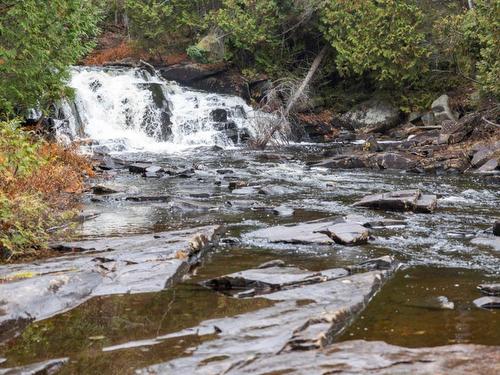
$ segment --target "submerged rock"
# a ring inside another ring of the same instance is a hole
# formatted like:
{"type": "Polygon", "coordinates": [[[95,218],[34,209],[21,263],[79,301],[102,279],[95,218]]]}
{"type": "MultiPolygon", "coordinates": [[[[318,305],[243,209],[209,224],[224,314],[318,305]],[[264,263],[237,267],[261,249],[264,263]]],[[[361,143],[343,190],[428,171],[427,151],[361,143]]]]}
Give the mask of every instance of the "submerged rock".
{"type": "Polygon", "coordinates": [[[117,187],[104,185],[97,185],[92,187],[92,192],[97,195],[103,195],[114,194],[119,193],[125,191],[117,187]]]}
{"type": "Polygon", "coordinates": [[[206,281],[203,285],[217,291],[227,293],[241,298],[240,292],[245,291],[252,290],[254,295],[260,295],[310,284],[327,281],[346,276],[350,273],[347,270],[342,268],[329,270],[322,272],[312,272],[294,267],[287,267],[280,263],[275,265],[267,264],[262,265],[257,268],[243,271],[206,281]]]}
{"type": "Polygon", "coordinates": [[[392,210],[397,211],[411,211],[428,213],[432,213],[437,207],[437,197],[434,195],[422,195],[419,189],[414,190],[407,190],[387,193],[370,195],[353,204],[357,206],[378,209],[392,210]]]}
{"type": "Polygon", "coordinates": [[[64,366],[69,360],[69,358],[62,358],[40,362],[33,364],[11,368],[4,369],[0,369],[0,375],[48,375],[57,373],[63,365],[64,366]]]}
{"type": "Polygon", "coordinates": [[[477,299],[473,301],[474,305],[475,305],[480,308],[491,309],[496,309],[500,308],[500,297],[497,297],[490,296],[486,297],[482,297],[477,299]]]}
{"type": "Polygon", "coordinates": [[[484,294],[492,296],[500,296],[500,283],[496,283],[498,284],[482,284],[478,286],[478,289],[484,294]]]}
{"type": "MultiPolygon", "coordinates": [[[[251,359],[256,361],[282,353],[293,352],[300,355],[305,350],[312,350],[320,348],[332,342],[333,338],[348,325],[352,318],[362,310],[374,294],[378,291],[392,271],[375,271],[341,277],[346,271],[339,269],[327,270],[315,274],[311,272],[291,267],[279,267],[270,269],[248,270],[238,274],[224,276],[232,280],[242,281],[247,284],[259,282],[276,285],[281,280],[288,284],[285,288],[255,297],[244,297],[270,300],[274,304],[259,310],[231,317],[206,321],[198,326],[185,330],[185,334],[196,332],[207,332],[216,333],[217,337],[201,344],[192,351],[190,356],[138,370],[138,374],[191,373],[202,374],[247,373],[234,370],[251,359]],[[310,283],[304,282],[309,279],[310,283]]],[[[268,372],[265,366],[254,373],[268,372]]],[[[183,335],[182,331],[175,335],[183,335]]],[[[313,365],[313,361],[306,365],[313,365]]]]}
{"type": "Polygon", "coordinates": [[[0,290],[2,315],[0,315],[0,341],[10,338],[31,321],[43,319],[73,308],[94,296],[130,293],[142,293],[159,291],[171,285],[188,272],[192,264],[195,264],[216,238],[219,226],[209,226],[176,231],[116,238],[106,238],[90,241],[61,243],[51,246],[56,250],[63,252],[76,252],[81,254],[77,256],[65,256],[35,263],[0,266],[0,290]]]}

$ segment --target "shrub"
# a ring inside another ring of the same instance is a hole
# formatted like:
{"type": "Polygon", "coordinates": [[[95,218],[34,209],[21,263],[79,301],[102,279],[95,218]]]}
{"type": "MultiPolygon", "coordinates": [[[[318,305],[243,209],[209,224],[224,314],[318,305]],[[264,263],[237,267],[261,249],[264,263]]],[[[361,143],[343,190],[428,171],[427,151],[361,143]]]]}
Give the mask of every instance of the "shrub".
{"type": "Polygon", "coordinates": [[[335,62],[340,75],[361,75],[368,74],[377,80],[385,83],[401,85],[417,80],[426,69],[426,58],[430,54],[425,44],[425,35],[420,31],[424,18],[423,14],[414,1],[384,0],[373,1],[369,0],[339,0],[326,2],[321,14],[322,28],[324,37],[333,47],[336,53],[335,62]]]}
{"type": "Polygon", "coordinates": [[[500,41],[499,37],[500,29],[500,0],[476,0],[474,9],[465,11],[457,15],[451,15],[437,22],[434,27],[437,41],[436,46],[441,57],[441,63],[447,64],[446,68],[453,70],[460,75],[476,80],[481,90],[485,93],[490,93],[500,97],[500,62],[497,58],[500,54],[500,41]]]}
{"type": "Polygon", "coordinates": [[[201,49],[197,46],[196,45],[192,45],[187,48],[186,52],[190,59],[194,60],[193,61],[205,64],[208,63],[207,53],[206,51],[201,49]]]}
{"type": "Polygon", "coordinates": [[[0,122],[0,259],[11,259],[34,254],[39,250],[46,248],[50,232],[70,219],[74,214],[74,209],[77,201],[74,193],[79,193],[84,189],[83,176],[92,174],[91,166],[85,158],[77,154],[75,149],[66,149],[59,145],[44,142],[38,139],[33,135],[20,129],[15,122],[0,122]]]}

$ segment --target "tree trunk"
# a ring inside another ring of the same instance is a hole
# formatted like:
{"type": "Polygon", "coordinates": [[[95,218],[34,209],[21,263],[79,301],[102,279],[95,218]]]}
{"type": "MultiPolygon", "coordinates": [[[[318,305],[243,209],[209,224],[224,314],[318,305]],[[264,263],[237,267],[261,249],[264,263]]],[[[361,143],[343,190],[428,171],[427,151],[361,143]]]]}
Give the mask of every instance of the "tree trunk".
{"type": "Polygon", "coordinates": [[[287,103],[284,112],[278,122],[272,126],[270,130],[261,138],[256,140],[253,144],[254,147],[260,149],[264,149],[276,132],[280,131],[287,122],[289,116],[297,102],[310,83],[320,66],[322,61],[328,52],[329,46],[326,44],[315,58],[307,74],[298,89],[292,94],[287,103]]]}
{"type": "Polygon", "coordinates": [[[468,0],[468,5],[469,9],[473,9],[474,7],[474,5],[473,0],[468,0]]]}
{"type": "Polygon", "coordinates": [[[297,101],[301,96],[306,88],[307,88],[319,67],[326,54],[329,46],[325,45],[320,52],[316,57],[313,62],[306,76],[297,90],[289,99],[286,108],[285,112],[285,116],[288,117],[291,111],[295,105],[297,101]]]}

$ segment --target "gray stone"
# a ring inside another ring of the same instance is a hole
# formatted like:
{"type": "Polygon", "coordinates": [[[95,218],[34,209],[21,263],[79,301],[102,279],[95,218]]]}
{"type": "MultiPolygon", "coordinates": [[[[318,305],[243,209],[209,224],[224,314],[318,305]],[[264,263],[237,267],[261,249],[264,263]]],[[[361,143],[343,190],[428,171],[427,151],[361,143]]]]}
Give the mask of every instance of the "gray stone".
{"type": "Polygon", "coordinates": [[[294,267],[287,267],[280,264],[275,266],[260,267],[227,275],[204,282],[205,286],[217,291],[239,296],[242,290],[254,290],[253,295],[260,295],[310,284],[327,281],[347,276],[350,273],[345,269],[341,268],[328,270],[324,273],[320,272],[313,272],[294,267]]]}
{"type": "Polygon", "coordinates": [[[249,233],[244,236],[248,239],[256,239],[265,240],[274,243],[309,244],[314,244],[329,245],[335,242],[325,233],[329,227],[342,221],[338,220],[336,221],[316,221],[290,225],[283,225],[257,230],[249,233]]]}
{"type": "Polygon", "coordinates": [[[147,172],[148,168],[152,167],[152,165],[148,163],[135,163],[128,166],[129,172],[132,173],[141,174],[147,172]]]}
{"type": "Polygon", "coordinates": [[[270,354],[257,358],[247,358],[224,373],[229,375],[242,374],[281,374],[300,375],[323,374],[344,374],[348,375],[359,374],[381,375],[408,374],[416,375],[449,374],[463,375],[470,374],[495,375],[500,372],[500,346],[457,345],[427,348],[404,348],[377,341],[367,341],[357,340],[337,343],[320,350],[314,350],[298,352],[283,352],[270,354]]]}
{"type": "Polygon", "coordinates": [[[323,232],[333,239],[335,243],[343,245],[358,245],[367,243],[369,238],[369,231],[363,226],[359,224],[355,223],[351,223],[341,223],[330,226],[323,232]]]}
{"type": "Polygon", "coordinates": [[[362,103],[352,109],[348,112],[341,116],[340,121],[349,128],[356,130],[361,130],[365,132],[382,132],[390,129],[398,125],[400,121],[400,112],[397,107],[386,101],[378,99],[373,99],[362,103]]]}
{"type": "Polygon", "coordinates": [[[473,301],[476,307],[480,308],[491,309],[496,309],[500,308],[500,297],[489,296],[487,297],[482,297],[477,299],[473,301]]]}
{"type": "Polygon", "coordinates": [[[449,103],[449,99],[448,95],[442,95],[432,103],[431,108],[434,113],[435,119],[439,122],[446,120],[450,120],[456,122],[458,119],[457,115],[451,110],[449,103]]]}
{"type": "Polygon", "coordinates": [[[437,196],[435,195],[421,195],[417,201],[416,204],[414,211],[416,212],[425,213],[431,213],[435,211],[437,207],[437,196]]]}
{"type": "Polygon", "coordinates": [[[5,369],[0,369],[0,375],[49,375],[57,373],[69,360],[69,358],[62,358],[58,359],[50,360],[28,365],[5,369]]]}
{"type": "Polygon", "coordinates": [[[295,210],[293,208],[286,206],[283,205],[273,208],[273,212],[278,215],[284,217],[289,217],[294,215],[295,210]]]}
{"type": "Polygon", "coordinates": [[[92,192],[97,195],[103,195],[114,194],[119,193],[124,191],[124,190],[114,186],[102,185],[96,185],[92,187],[92,192]]]}
{"type": "Polygon", "coordinates": [[[495,283],[497,284],[482,284],[478,286],[478,289],[484,294],[492,296],[500,296],[500,283],[495,283]]]}
{"type": "Polygon", "coordinates": [[[425,127],[426,126],[432,126],[436,124],[436,120],[433,112],[428,112],[423,115],[422,115],[421,119],[425,127]]]}
{"type": "Polygon", "coordinates": [[[475,153],[471,161],[471,165],[476,168],[478,168],[482,166],[490,159],[494,152],[492,149],[488,148],[482,148],[475,153]]]}
{"type": "Polygon", "coordinates": [[[421,191],[417,189],[415,190],[409,190],[378,194],[370,195],[353,204],[356,206],[371,208],[393,210],[402,211],[413,210],[416,206],[417,202],[421,195],[421,191]]]}
{"type": "Polygon", "coordinates": [[[0,290],[2,315],[0,315],[0,341],[10,338],[31,321],[43,319],[71,309],[94,296],[130,293],[156,292],[170,286],[188,272],[192,264],[196,263],[216,238],[219,226],[208,226],[177,231],[116,238],[107,238],[90,241],[59,243],[52,246],[55,250],[66,252],[73,251],[81,254],[77,256],[64,256],[34,263],[0,266],[0,290]]]}
{"type": "MultiPolygon", "coordinates": [[[[304,285],[301,281],[294,287],[262,295],[255,299],[255,303],[264,300],[271,301],[273,305],[251,312],[232,317],[210,320],[185,331],[184,335],[199,331],[203,333],[213,333],[216,326],[217,337],[201,344],[193,350],[189,356],[139,370],[137,374],[202,374],[247,373],[233,370],[250,359],[257,360],[294,350],[314,350],[329,344],[366,305],[371,298],[380,288],[392,271],[372,271],[323,281],[319,278],[313,283],[304,285]]],[[[255,373],[267,373],[263,368],[255,373]]],[[[319,273],[328,275],[330,270],[319,273]]],[[[313,365],[313,360],[306,365],[313,365]]],[[[277,267],[276,271],[284,269],[277,267]]]]}
{"type": "Polygon", "coordinates": [[[412,169],[416,166],[416,162],[411,158],[407,155],[402,154],[393,152],[389,152],[379,155],[374,159],[378,167],[382,169],[408,170],[412,169]]]}
{"type": "Polygon", "coordinates": [[[491,159],[481,166],[478,170],[479,173],[491,173],[499,170],[500,169],[499,162],[497,158],[492,158],[494,159],[491,159]]]}

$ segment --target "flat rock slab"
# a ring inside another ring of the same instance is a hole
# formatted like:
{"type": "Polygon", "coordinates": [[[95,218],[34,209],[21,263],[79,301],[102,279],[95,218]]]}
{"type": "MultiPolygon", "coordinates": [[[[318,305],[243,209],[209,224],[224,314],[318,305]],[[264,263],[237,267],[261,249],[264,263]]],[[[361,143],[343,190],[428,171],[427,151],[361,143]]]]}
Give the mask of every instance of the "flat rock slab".
{"type": "Polygon", "coordinates": [[[207,226],[185,230],[116,238],[107,238],[91,241],[71,242],[54,245],[59,251],[73,251],[79,254],[50,259],[42,262],[4,266],[0,267],[0,341],[10,338],[31,321],[44,319],[75,307],[92,297],[97,296],[128,293],[143,293],[160,291],[180,279],[210,246],[216,237],[219,226],[207,226]]]}
{"type": "Polygon", "coordinates": [[[70,360],[67,358],[62,358],[58,359],[50,360],[29,365],[12,368],[0,369],[0,375],[48,375],[57,373],[62,366],[66,364],[70,360]]]}
{"type": "Polygon", "coordinates": [[[436,209],[437,205],[437,197],[434,195],[424,195],[417,189],[413,190],[408,190],[377,194],[367,196],[353,204],[356,206],[377,209],[391,210],[396,211],[410,211],[430,213],[436,209]]]}
{"type": "MultiPolygon", "coordinates": [[[[256,359],[287,351],[316,349],[325,345],[332,341],[334,336],[347,326],[353,317],[362,310],[383,284],[384,280],[393,272],[394,268],[384,271],[374,271],[346,276],[306,285],[298,284],[294,287],[259,296],[275,303],[271,306],[260,310],[231,317],[206,321],[199,326],[185,330],[185,336],[197,331],[215,333],[219,336],[211,341],[207,341],[192,350],[190,356],[138,370],[137,374],[212,374],[235,373],[230,371],[251,358],[256,359]]],[[[333,270],[325,270],[322,274],[333,274],[333,270]]],[[[297,272],[292,272],[292,279],[296,276],[297,272]]],[[[268,373],[265,371],[258,371],[255,373],[268,373]]],[[[176,334],[182,335],[183,331],[176,334]]]]}
{"type": "Polygon", "coordinates": [[[293,225],[283,225],[266,228],[247,233],[246,238],[251,239],[255,239],[266,240],[272,243],[308,244],[314,244],[329,245],[334,243],[334,240],[324,233],[328,230],[328,228],[343,221],[341,220],[335,220],[331,221],[309,222],[293,225]]]}
{"type": "MultiPolygon", "coordinates": [[[[357,340],[338,343],[321,350],[282,353],[278,355],[270,355],[253,360],[249,358],[229,370],[225,374],[288,374],[299,375],[322,374],[405,374],[419,375],[444,374],[471,374],[494,375],[500,373],[500,346],[457,345],[427,348],[410,349],[387,344],[383,342],[357,340]]],[[[171,372],[162,372],[166,374],[171,372]]]]}
{"type": "Polygon", "coordinates": [[[343,245],[355,245],[364,244],[368,242],[369,236],[369,231],[363,226],[357,223],[341,223],[333,225],[327,228],[324,233],[334,240],[335,243],[343,245]]]}
{"type": "Polygon", "coordinates": [[[342,268],[329,270],[321,272],[313,272],[294,267],[289,267],[277,266],[275,267],[267,267],[247,270],[227,275],[204,282],[203,285],[217,291],[227,293],[236,296],[240,296],[259,295],[272,292],[279,290],[288,289],[304,285],[327,281],[346,276],[350,273],[347,270],[342,268]]]}

